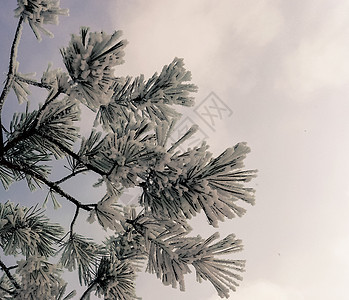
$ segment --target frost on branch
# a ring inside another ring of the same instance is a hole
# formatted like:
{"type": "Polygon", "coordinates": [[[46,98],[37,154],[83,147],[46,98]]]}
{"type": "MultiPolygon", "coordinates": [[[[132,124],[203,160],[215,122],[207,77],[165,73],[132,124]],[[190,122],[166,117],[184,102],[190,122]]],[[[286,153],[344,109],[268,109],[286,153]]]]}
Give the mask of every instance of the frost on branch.
{"type": "Polygon", "coordinates": [[[87,161],[107,174],[103,179],[111,184],[118,185],[128,188],[138,185],[139,176],[147,170],[152,163],[156,163],[161,157],[152,137],[152,135],[146,134],[150,131],[151,127],[148,120],[130,115],[124,118],[119,119],[117,123],[113,125],[113,132],[109,133],[95,146],[89,151],[83,154],[87,161]]]}
{"type": "Polygon", "coordinates": [[[120,225],[120,221],[124,219],[122,212],[120,209],[120,205],[116,205],[116,197],[110,196],[105,196],[102,200],[101,199],[90,213],[90,215],[88,219],[89,223],[92,223],[96,216],[99,223],[105,231],[108,227],[110,229],[117,232],[122,230],[122,226],[120,225]]]}
{"type": "Polygon", "coordinates": [[[17,54],[23,20],[29,23],[38,39],[41,32],[49,33],[42,24],[58,22],[57,16],[68,12],[59,8],[59,0],[18,0],[16,15],[20,18],[11,50],[9,70],[1,96],[0,110],[12,87],[19,103],[27,101],[21,112],[14,113],[9,124],[1,123],[0,156],[0,180],[6,190],[15,181],[26,180],[30,189],[46,188],[47,195],[44,205],[51,196],[54,208],[59,208],[66,201],[75,207],[75,213],[65,229],[49,222],[40,209],[22,207],[9,202],[0,205],[0,246],[4,255],[21,255],[25,258],[15,266],[8,266],[0,259],[0,266],[4,274],[0,279],[0,299],[47,299],[64,300],[75,296],[73,292],[64,297],[66,285],[60,278],[60,267],[77,273],[81,285],[87,287],[80,299],[88,299],[91,293],[106,299],[136,300],[135,277],[145,264],[147,272],[154,273],[164,284],[184,290],[185,275],[195,270],[198,281],[207,280],[214,286],[220,297],[229,297],[229,291],[235,291],[244,269],[244,261],[218,258],[223,254],[232,254],[242,249],[241,242],[232,234],[220,240],[218,233],[206,238],[190,235],[189,219],[201,212],[205,214],[210,225],[218,227],[220,221],[245,214],[244,203],[254,204],[254,190],[244,185],[255,176],[255,170],[243,171],[243,162],[249,149],[244,142],[227,149],[217,157],[213,157],[205,143],[198,147],[181,151],[179,146],[198,131],[198,126],[194,125],[176,141],[168,143],[180,115],[173,105],[191,106],[195,103],[191,94],[198,89],[191,81],[191,73],[184,68],[183,59],[176,58],[148,80],[142,75],[135,78],[114,76],[114,66],[123,63],[125,41],[120,39],[120,30],[110,35],[103,32],[89,32],[88,28],[82,27],[79,35],[72,35],[69,45],[60,49],[67,72],[47,66],[39,82],[19,72],[17,54]],[[77,232],[77,220],[87,211],[90,224],[97,220],[108,236],[99,244],[77,232]],[[80,108],[81,102],[94,112],[94,127],[86,137],[79,135],[80,108]],[[87,193],[83,200],[78,189],[87,187],[82,174],[98,175],[94,186],[106,188],[104,196],[96,198],[95,193],[87,193]],[[29,105],[29,84],[47,91],[47,96],[33,110],[29,105]],[[123,204],[122,193],[129,188],[142,190],[137,206],[123,204]],[[81,179],[81,185],[70,194],[69,189],[72,178],[81,179]],[[57,255],[59,265],[55,265],[47,261],[57,255]]]}
{"type": "Polygon", "coordinates": [[[67,242],[63,245],[62,250],[63,250],[60,263],[61,262],[64,267],[71,271],[78,269],[80,283],[89,284],[95,276],[95,271],[99,261],[104,253],[103,248],[90,240],[80,235],[73,233],[75,234],[71,234],[67,242]]]}
{"type": "Polygon", "coordinates": [[[50,64],[49,64],[47,69],[43,74],[41,79],[41,83],[51,87],[51,88],[54,92],[61,91],[67,94],[71,93],[70,92],[70,88],[69,77],[67,73],[63,72],[61,68],[55,69],[51,69],[52,65],[50,64]]]}
{"type": "Polygon", "coordinates": [[[48,257],[54,255],[56,250],[55,246],[60,239],[63,232],[63,228],[57,224],[48,222],[49,220],[43,215],[43,211],[38,209],[35,207],[28,208],[23,206],[15,205],[8,201],[4,204],[0,203],[0,245],[6,255],[15,255],[19,253],[28,257],[34,255],[38,255],[48,257]]]}
{"type": "Polygon", "coordinates": [[[235,291],[238,283],[243,278],[238,274],[244,271],[245,262],[240,260],[219,259],[215,256],[236,252],[242,250],[241,240],[237,240],[233,234],[229,235],[224,239],[212,244],[212,242],[220,236],[217,232],[205,240],[199,236],[193,237],[187,237],[190,230],[184,221],[176,222],[164,219],[154,219],[149,215],[140,215],[135,219],[130,221],[138,233],[145,238],[146,252],[148,256],[147,272],[155,273],[162,281],[166,285],[171,285],[175,288],[179,284],[181,290],[184,290],[184,275],[192,272],[189,267],[190,264],[195,268],[197,281],[209,280],[217,290],[219,296],[228,298],[230,289],[235,291]]]}
{"type": "Polygon", "coordinates": [[[144,238],[136,232],[132,230],[127,230],[123,233],[119,233],[117,236],[113,236],[107,239],[105,243],[107,248],[110,253],[113,253],[118,260],[123,261],[128,261],[133,264],[133,265],[137,271],[141,270],[143,265],[143,261],[147,258],[144,243],[144,238]]]}
{"type": "Polygon", "coordinates": [[[135,292],[135,283],[136,275],[135,270],[133,265],[127,261],[119,261],[116,257],[110,256],[108,257],[104,257],[101,261],[97,273],[97,278],[96,291],[98,296],[104,296],[104,300],[112,300],[116,299],[133,300],[137,299],[135,292]]]}
{"type": "Polygon", "coordinates": [[[242,281],[242,276],[238,274],[244,271],[245,261],[241,260],[219,259],[214,256],[227,254],[243,250],[242,249],[241,240],[235,239],[235,235],[231,234],[222,240],[210,245],[209,244],[219,237],[218,233],[212,234],[212,236],[205,240],[198,240],[192,243],[193,247],[189,250],[186,246],[180,249],[185,253],[196,253],[195,258],[192,263],[196,272],[197,281],[200,282],[203,280],[209,280],[213,285],[217,291],[219,296],[229,298],[229,290],[236,291],[236,287],[239,285],[237,281],[242,281]]]}
{"type": "MultiPolygon", "coordinates": [[[[27,101],[28,97],[29,94],[30,96],[30,91],[29,86],[26,82],[19,80],[18,77],[15,76],[12,87],[20,104],[27,101]]],[[[18,72],[17,73],[18,65],[20,64],[17,63],[15,72],[18,75],[22,78],[26,80],[32,80],[32,76],[35,76],[35,73],[26,74],[22,74],[18,72]]]]}
{"type": "MultiPolygon", "coordinates": [[[[26,299],[43,299],[54,300],[65,290],[66,284],[61,277],[62,270],[55,265],[48,262],[42,257],[38,256],[32,256],[18,262],[18,267],[17,272],[21,279],[21,288],[18,293],[14,298],[19,300],[26,299]]],[[[71,297],[65,299],[69,299],[76,294],[71,292],[71,297]]]]}
{"type": "Polygon", "coordinates": [[[12,296],[15,291],[15,288],[5,273],[0,279],[0,299],[5,300],[13,300],[13,296],[12,296]]]}
{"type": "Polygon", "coordinates": [[[76,95],[78,99],[88,106],[91,110],[96,111],[100,105],[108,103],[110,97],[112,93],[112,87],[115,81],[112,68],[117,65],[123,63],[124,49],[126,42],[125,40],[118,41],[121,35],[121,31],[116,31],[111,35],[101,32],[90,32],[88,35],[88,28],[82,27],[79,36],[73,34],[68,47],[61,49],[61,53],[68,72],[76,86],[76,95]]]}
{"type": "MultiPolygon", "coordinates": [[[[67,148],[71,148],[73,143],[78,137],[78,129],[74,123],[79,120],[80,111],[76,101],[68,96],[63,99],[54,99],[44,106],[41,106],[39,110],[34,110],[31,112],[26,111],[22,113],[15,113],[10,124],[10,130],[8,134],[7,144],[13,145],[6,154],[20,165],[24,165],[28,164],[35,168],[43,168],[36,163],[42,161],[47,161],[52,154],[57,158],[65,155],[55,142],[59,142],[67,148]]],[[[47,174],[41,172],[45,178],[47,174]]]]}
{"type": "Polygon", "coordinates": [[[38,116],[38,123],[36,123],[36,130],[41,137],[49,139],[44,142],[43,148],[46,148],[56,156],[59,157],[64,156],[60,149],[56,148],[54,141],[56,141],[70,149],[78,137],[79,128],[74,124],[79,120],[80,110],[76,100],[68,96],[62,99],[56,99],[50,102],[45,108],[41,110],[38,116]]]}
{"type": "Polygon", "coordinates": [[[236,215],[241,216],[246,210],[235,203],[240,200],[252,204],[254,203],[254,190],[243,186],[243,183],[247,182],[253,178],[255,171],[242,171],[243,164],[242,161],[250,149],[243,143],[239,143],[234,148],[230,148],[225,151],[218,157],[213,160],[205,145],[193,149],[181,154],[175,153],[162,171],[155,171],[150,174],[149,178],[143,185],[142,203],[144,203],[145,207],[149,207],[154,215],[160,217],[165,216],[169,218],[190,218],[202,210],[204,211],[210,224],[216,227],[218,226],[218,221],[223,221],[224,217],[231,218],[236,215]]]}
{"type": "Polygon", "coordinates": [[[188,95],[192,92],[196,92],[197,88],[194,84],[188,83],[191,79],[191,73],[185,69],[183,59],[175,58],[168,66],[164,66],[160,74],[155,73],[151,78],[145,81],[144,76],[141,75],[133,80],[129,77],[123,79],[119,77],[114,87],[113,93],[110,103],[100,106],[99,117],[101,122],[106,128],[115,122],[117,118],[122,117],[126,111],[140,112],[143,117],[153,120],[169,121],[173,118],[178,118],[180,114],[168,106],[174,105],[192,106],[194,103],[194,98],[188,95]]]}
{"type": "Polygon", "coordinates": [[[43,24],[58,24],[58,15],[68,15],[69,9],[63,9],[59,7],[59,0],[17,0],[18,7],[15,10],[15,16],[17,17],[22,16],[25,22],[28,22],[38,40],[41,40],[41,36],[40,33],[43,33],[51,37],[53,37],[52,33],[43,27],[43,24]]]}

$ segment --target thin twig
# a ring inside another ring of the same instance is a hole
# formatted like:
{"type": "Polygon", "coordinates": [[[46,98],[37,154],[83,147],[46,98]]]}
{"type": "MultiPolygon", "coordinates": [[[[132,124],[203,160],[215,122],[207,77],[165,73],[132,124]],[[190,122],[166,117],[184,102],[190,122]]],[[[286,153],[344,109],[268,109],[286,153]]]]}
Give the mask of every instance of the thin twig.
{"type": "Polygon", "coordinates": [[[40,123],[42,116],[43,115],[45,110],[48,105],[52,102],[59,96],[61,92],[58,90],[52,97],[50,92],[48,97],[42,106],[38,111],[38,113],[36,119],[35,119],[33,124],[33,128],[37,129],[37,128],[40,123]]]}
{"type": "Polygon", "coordinates": [[[6,266],[2,261],[1,259],[0,262],[0,266],[3,271],[4,271],[8,278],[14,286],[16,289],[20,289],[21,288],[20,286],[12,275],[9,270],[10,269],[6,267],[6,266]]]}
{"type": "Polygon", "coordinates": [[[2,129],[3,128],[2,123],[1,114],[4,102],[12,86],[14,78],[14,76],[16,68],[17,52],[23,26],[23,19],[22,15],[19,19],[13,42],[11,48],[9,65],[9,69],[5,85],[0,96],[0,156],[3,156],[4,150],[3,132],[2,129]]]}
{"type": "Polygon", "coordinates": [[[26,78],[23,77],[17,74],[15,74],[15,78],[19,80],[20,81],[24,82],[28,84],[42,88],[48,89],[50,90],[52,88],[51,85],[44,83],[33,80],[26,78]]]}
{"type": "Polygon", "coordinates": [[[80,300],[84,300],[86,296],[88,296],[92,291],[92,290],[94,287],[98,282],[97,280],[94,280],[88,287],[82,295],[80,299],[80,300]]]}
{"type": "Polygon", "coordinates": [[[79,213],[79,208],[81,207],[77,206],[76,205],[76,210],[72,221],[70,225],[70,236],[72,239],[73,232],[73,228],[79,213]]]}
{"type": "Polygon", "coordinates": [[[96,210],[97,208],[97,203],[93,203],[95,204],[81,204],[80,208],[82,208],[86,210],[90,211],[94,209],[96,210]],[[85,209],[85,207],[87,208],[89,209],[85,209]]]}
{"type": "Polygon", "coordinates": [[[14,39],[11,48],[10,56],[9,69],[7,76],[6,82],[3,90],[0,96],[0,111],[1,111],[5,100],[11,88],[14,78],[14,76],[16,68],[16,63],[18,46],[20,39],[23,26],[23,19],[22,15],[19,19],[14,39]]]}
{"type": "Polygon", "coordinates": [[[87,168],[83,168],[85,169],[81,169],[77,171],[73,172],[70,174],[66,176],[61,179],[54,182],[54,183],[58,185],[62,183],[79,174],[80,173],[82,173],[90,170],[87,168]]]}
{"type": "Polygon", "coordinates": [[[13,170],[18,171],[31,176],[37,179],[46,185],[51,189],[61,196],[74,204],[79,207],[87,211],[91,211],[92,209],[90,206],[84,205],[79,201],[69,194],[67,193],[63,190],[55,183],[49,180],[40,174],[33,172],[30,168],[30,167],[22,163],[21,165],[14,164],[2,158],[1,163],[1,164],[13,170]]]}
{"type": "Polygon", "coordinates": [[[55,139],[48,135],[42,132],[37,132],[37,134],[38,134],[52,143],[54,143],[59,149],[72,157],[81,163],[87,168],[92,171],[102,176],[104,176],[109,175],[96,167],[90,164],[85,162],[79,155],[60,143],[55,139]]]}
{"type": "Polygon", "coordinates": [[[16,265],[8,267],[8,270],[14,269],[18,267],[18,265],[16,265]]]}

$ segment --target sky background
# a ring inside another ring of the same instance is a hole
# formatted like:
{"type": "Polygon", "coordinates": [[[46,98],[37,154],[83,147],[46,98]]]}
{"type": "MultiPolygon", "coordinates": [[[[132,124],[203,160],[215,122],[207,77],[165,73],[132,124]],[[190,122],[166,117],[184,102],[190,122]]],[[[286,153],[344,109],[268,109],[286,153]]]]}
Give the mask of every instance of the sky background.
{"type": "MultiPolygon", "coordinates": [[[[346,300],[349,296],[349,157],[349,98],[349,1],[341,0],[286,0],[177,1],[61,0],[61,8],[70,8],[70,17],[60,17],[60,26],[49,26],[55,35],[54,40],[43,36],[42,42],[38,44],[28,26],[24,29],[18,57],[21,73],[37,72],[38,80],[50,61],[57,67],[63,67],[58,48],[67,46],[71,33],[78,33],[80,26],[90,26],[93,32],[103,30],[109,33],[120,28],[129,42],[126,48],[125,64],[116,69],[116,76],[145,74],[147,78],[177,57],[183,57],[187,68],[192,71],[193,81],[199,87],[194,108],[182,110],[185,121],[197,123],[215,155],[241,141],[246,141],[252,150],[246,160],[246,167],[259,170],[258,177],[249,185],[256,189],[256,206],[250,207],[244,218],[225,221],[220,227],[221,238],[232,232],[244,241],[245,250],[233,257],[247,259],[245,278],[236,292],[229,299],[242,300],[252,299],[265,300],[346,300]],[[223,109],[220,116],[212,106],[212,100],[223,109]],[[208,109],[213,119],[203,115],[199,107],[208,109]]],[[[195,283],[195,273],[188,275],[185,293],[164,286],[152,275],[140,275],[137,281],[137,294],[145,300],[175,299],[190,300],[194,299],[219,300],[214,289],[207,281],[201,284],[195,283]]],[[[10,47],[17,21],[12,12],[16,5],[15,1],[0,0],[0,52],[1,82],[5,77],[10,47]]],[[[28,196],[26,188],[15,184],[9,192],[0,191],[1,201],[9,199],[33,204],[42,201],[40,191],[28,196]]],[[[208,236],[216,230],[207,226],[204,218],[200,217],[192,222],[202,236],[208,236]]],[[[70,220],[70,206],[66,206],[60,211],[48,212],[58,220],[70,220]]],[[[80,193],[82,198],[91,196],[87,187],[91,179],[86,178],[80,193]]],[[[80,232],[87,230],[81,217],[80,232]]],[[[16,101],[12,94],[7,101],[16,101]]]]}

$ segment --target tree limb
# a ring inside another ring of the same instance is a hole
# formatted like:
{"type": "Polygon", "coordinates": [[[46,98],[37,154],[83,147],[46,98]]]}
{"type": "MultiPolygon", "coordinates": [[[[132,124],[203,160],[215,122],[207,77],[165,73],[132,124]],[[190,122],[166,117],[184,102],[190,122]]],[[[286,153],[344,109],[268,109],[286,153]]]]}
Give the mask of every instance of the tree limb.
{"type": "Polygon", "coordinates": [[[36,128],[40,120],[44,110],[47,106],[50,103],[58,97],[60,93],[58,90],[52,97],[47,99],[42,107],[39,109],[38,114],[36,118],[33,123],[27,131],[24,131],[12,140],[11,140],[3,147],[3,151],[2,154],[6,153],[7,151],[13,147],[19,142],[24,139],[29,138],[29,137],[37,132],[36,128]]]}
{"type": "Polygon", "coordinates": [[[82,173],[90,170],[87,168],[83,168],[85,169],[82,169],[75,171],[68,175],[64,177],[59,180],[55,181],[54,183],[58,185],[62,183],[79,174],[80,173],[82,173]]]}
{"type": "Polygon", "coordinates": [[[20,286],[12,275],[9,270],[3,262],[4,261],[0,260],[0,267],[5,273],[9,279],[16,289],[20,289],[21,288],[20,286]]]}
{"type": "Polygon", "coordinates": [[[73,203],[80,208],[81,208],[87,211],[91,211],[92,209],[89,205],[85,205],[83,204],[72,196],[59,187],[56,183],[49,180],[43,176],[39,174],[32,171],[29,166],[25,165],[26,164],[18,165],[14,164],[2,158],[1,163],[1,164],[7,167],[12,170],[18,171],[31,176],[37,179],[46,185],[55,192],[64,198],[73,203]]]}
{"type": "Polygon", "coordinates": [[[6,268],[8,268],[8,270],[14,269],[18,267],[18,265],[14,265],[6,268]]]}
{"type": "Polygon", "coordinates": [[[19,19],[16,31],[14,40],[11,47],[10,57],[9,68],[6,81],[5,86],[0,96],[0,111],[1,111],[5,100],[9,92],[13,82],[16,66],[17,51],[19,42],[20,39],[23,26],[23,18],[22,15],[19,19]]]}
{"type": "Polygon", "coordinates": [[[52,87],[49,85],[44,83],[29,79],[23,77],[17,74],[15,74],[15,78],[19,80],[20,81],[24,82],[28,84],[42,88],[49,89],[49,91],[52,87]]]}

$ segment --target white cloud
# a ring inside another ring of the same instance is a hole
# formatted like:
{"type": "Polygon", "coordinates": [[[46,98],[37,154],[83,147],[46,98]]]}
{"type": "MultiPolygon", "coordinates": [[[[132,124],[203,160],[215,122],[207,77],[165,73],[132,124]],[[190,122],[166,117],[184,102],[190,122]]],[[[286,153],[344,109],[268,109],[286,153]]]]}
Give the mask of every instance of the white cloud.
{"type": "Polygon", "coordinates": [[[280,32],[283,22],[281,15],[274,0],[270,1],[266,0],[256,2],[252,0],[226,1],[213,2],[196,0],[192,1],[152,1],[143,2],[137,1],[119,8],[115,3],[110,9],[110,14],[120,11],[124,12],[115,18],[115,25],[124,31],[124,35],[130,42],[126,50],[126,64],[120,70],[136,75],[141,71],[148,76],[169,62],[176,56],[184,58],[188,68],[193,72],[195,82],[202,87],[207,86],[218,88],[234,85],[241,87],[246,80],[240,78],[241,69],[249,64],[248,52],[258,53],[258,49],[265,46],[280,32]]]}
{"type": "MultiPolygon", "coordinates": [[[[349,1],[340,1],[324,10],[317,9],[318,1],[313,1],[307,11],[311,12],[310,15],[304,13],[305,19],[299,21],[303,26],[301,35],[293,41],[299,43],[297,48],[286,57],[282,66],[283,74],[276,83],[277,89],[287,89],[299,96],[303,93],[306,96],[310,93],[318,89],[331,88],[337,88],[347,84],[349,77],[349,69],[348,56],[349,48],[348,35],[349,21],[346,15],[343,13],[349,9],[349,1]],[[313,27],[317,27],[315,31],[313,27]]],[[[330,4],[325,1],[321,1],[322,4],[330,4]]],[[[289,37],[290,40],[296,37],[289,37]]]]}
{"type": "Polygon", "coordinates": [[[279,10],[275,4],[278,1],[239,1],[231,2],[233,1],[225,2],[223,6],[216,8],[223,11],[231,13],[229,26],[237,33],[239,37],[252,46],[259,47],[264,46],[274,38],[280,31],[283,20],[279,10]]]}
{"type": "MultiPolygon", "coordinates": [[[[349,266],[349,255],[348,257],[349,250],[349,236],[343,236],[335,242],[333,248],[334,255],[336,259],[340,262],[341,266],[345,265],[345,266],[347,270],[349,266]]],[[[348,269],[348,274],[349,274],[349,270],[348,269]]]]}

